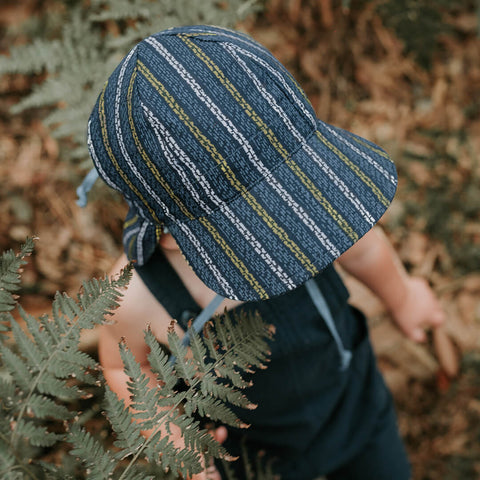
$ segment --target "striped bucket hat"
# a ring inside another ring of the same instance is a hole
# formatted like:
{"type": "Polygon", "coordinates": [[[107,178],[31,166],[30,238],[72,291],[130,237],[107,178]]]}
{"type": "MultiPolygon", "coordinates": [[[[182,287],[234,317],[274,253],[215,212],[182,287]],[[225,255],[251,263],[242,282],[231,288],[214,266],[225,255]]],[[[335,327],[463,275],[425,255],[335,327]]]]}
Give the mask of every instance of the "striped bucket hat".
{"type": "Polygon", "coordinates": [[[122,193],[130,208],[124,227],[123,242],[128,258],[144,265],[152,254],[165,227],[173,235],[190,265],[203,282],[214,291],[229,298],[243,300],[267,299],[293,289],[313,277],[350,247],[378,221],[393,198],[397,183],[395,166],[381,148],[358,136],[320,121],[300,86],[268,50],[243,33],[210,26],[190,26],[170,29],[148,37],[135,46],[121,62],[106,83],[97,101],[88,123],[88,147],[98,173],[108,185],[122,193]]]}

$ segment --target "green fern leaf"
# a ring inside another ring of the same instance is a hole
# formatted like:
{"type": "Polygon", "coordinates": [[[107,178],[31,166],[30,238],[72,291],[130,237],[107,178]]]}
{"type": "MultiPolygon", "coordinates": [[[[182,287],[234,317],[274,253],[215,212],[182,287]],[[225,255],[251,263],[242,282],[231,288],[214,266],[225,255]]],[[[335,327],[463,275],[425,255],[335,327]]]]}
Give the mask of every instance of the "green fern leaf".
{"type": "Polygon", "coordinates": [[[178,380],[174,373],[174,368],[172,364],[169,360],[169,357],[163,349],[150,328],[149,327],[145,333],[145,341],[150,350],[148,357],[148,360],[152,370],[156,375],[164,396],[171,394],[178,380]]]}
{"type": "MultiPolygon", "coordinates": [[[[131,406],[135,411],[133,417],[138,421],[142,429],[147,430],[155,427],[167,413],[159,410],[159,405],[164,405],[158,388],[149,388],[149,379],[147,375],[143,373],[140,366],[136,361],[133,355],[124,343],[120,343],[120,355],[124,364],[124,372],[130,377],[127,383],[128,389],[132,395],[132,401],[131,406]]],[[[177,402],[179,397],[174,400],[177,402]]]]}
{"type": "MultiPolygon", "coordinates": [[[[7,332],[11,329],[9,327],[11,319],[13,318],[11,314],[7,312],[0,312],[0,334],[3,333],[7,332]]],[[[8,298],[8,302],[10,302],[10,298],[8,298]]]]}
{"type": "Polygon", "coordinates": [[[19,420],[16,427],[16,432],[24,438],[28,439],[31,445],[41,447],[48,447],[53,445],[59,440],[63,439],[63,435],[53,433],[48,431],[46,427],[35,425],[33,421],[19,420]]]}
{"type": "Polygon", "coordinates": [[[32,336],[36,346],[43,354],[48,356],[51,352],[52,342],[50,341],[50,337],[44,330],[40,328],[40,324],[35,317],[29,314],[18,304],[18,310],[22,319],[23,319],[27,326],[28,331],[32,336]]]}
{"type": "Polygon", "coordinates": [[[20,280],[19,269],[28,262],[24,259],[32,253],[34,246],[34,242],[33,238],[27,238],[26,242],[21,248],[20,252],[16,254],[11,250],[3,253],[0,258],[0,312],[7,312],[13,309],[16,304],[16,300],[11,294],[19,289],[20,280]]]}
{"type": "Polygon", "coordinates": [[[77,386],[73,385],[68,385],[66,380],[59,379],[45,371],[44,371],[42,376],[37,383],[37,388],[40,393],[45,394],[51,395],[57,398],[64,400],[74,400],[80,397],[80,392],[77,386]]]}
{"type": "Polygon", "coordinates": [[[233,389],[227,385],[218,382],[218,379],[213,374],[209,373],[202,377],[201,387],[201,391],[204,396],[208,396],[210,395],[221,400],[242,408],[251,409],[257,407],[249,401],[241,391],[233,389]]]}
{"type": "Polygon", "coordinates": [[[11,381],[4,378],[0,378],[0,407],[6,410],[12,409],[17,405],[18,399],[15,394],[16,393],[15,384],[11,381]]]}
{"type": "Polygon", "coordinates": [[[9,52],[9,57],[0,57],[0,75],[9,73],[12,74],[18,73],[25,74],[38,74],[45,70],[51,71],[55,71],[61,63],[61,42],[57,40],[52,40],[34,39],[31,44],[18,47],[12,47],[9,52]]]}
{"type": "Polygon", "coordinates": [[[200,429],[200,423],[189,415],[186,414],[178,416],[172,421],[181,429],[186,448],[198,452],[203,452],[215,457],[222,458],[228,455],[227,451],[216,441],[214,439],[206,429],[200,429]]]}
{"type": "Polygon", "coordinates": [[[188,350],[182,343],[175,331],[171,328],[168,334],[168,343],[173,356],[175,357],[175,367],[177,375],[184,380],[187,385],[191,385],[196,374],[196,370],[192,361],[186,358],[188,350]]]}
{"type": "Polygon", "coordinates": [[[54,373],[57,378],[64,378],[73,377],[85,383],[93,385],[97,382],[97,378],[92,374],[99,368],[96,361],[86,353],[73,349],[69,349],[57,353],[54,364],[49,368],[49,372],[54,373]]]}
{"type": "Polygon", "coordinates": [[[237,428],[242,426],[242,424],[238,417],[225,405],[225,403],[217,399],[210,397],[196,397],[192,398],[189,398],[185,406],[185,412],[191,414],[197,412],[202,417],[208,418],[214,421],[217,421],[237,428]]]}
{"type": "Polygon", "coordinates": [[[105,410],[109,419],[113,429],[116,434],[116,438],[114,445],[123,450],[116,456],[123,459],[125,452],[134,453],[144,443],[145,439],[141,434],[141,430],[130,412],[130,409],[125,407],[124,401],[119,399],[107,386],[105,392],[105,410]]]}
{"type": "MultiPolygon", "coordinates": [[[[0,472],[7,472],[15,465],[16,461],[14,454],[11,450],[9,444],[5,440],[4,436],[0,434],[0,472]]],[[[7,477],[2,477],[5,478],[7,477]]]]}
{"type": "Polygon", "coordinates": [[[178,453],[178,450],[168,436],[159,431],[153,434],[149,439],[149,441],[144,444],[143,453],[147,459],[151,464],[155,464],[161,462],[161,465],[165,470],[170,469],[174,469],[176,464],[176,457],[178,453]]]}
{"type": "Polygon", "coordinates": [[[87,467],[87,472],[89,480],[104,480],[110,478],[115,468],[115,461],[111,454],[103,448],[99,441],[94,438],[91,434],[74,424],[71,429],[67,437],[67,441],[73,445],[73,449],[68,454],[80,457],[87,467]]]}
{"type": "Polygon", "coordinates": [[[0,343],[0,355],[3,364],[20,388],[26,391],[29,389],[33,381],[33,377],[25,361],[18,355],[11,351],[11,349],[5,345],[0,343]]]}
{"type": "Polygon", "coordinates": [[[25,333],[16,321],[12,318],[10,322],[16,345],[23,356],[27,361],[31,373],[37,372],[41,369],[42,361],[47,357],[25,333]]]}
{"type": "Polygon", "coordinates": [[[197,370],[201,373],[205,373],[207,366],[205,360],[207,356],[207,349],[204,343],[201,338],[193,329],[189,329],[188,333],[190,338],[190,346],[196,366],[197,370]]]}
{"type": "Polygon", "coordinates": [[[184,449],[177,449],[174,445],[166,436],[161,437],[158,432],[154,437],[152,441],[147,444],[143,452],[150,463],[154,464],[160,462],[163,470],[169,470],[182,478],[187,478],[191,474],[197,473],[202,470],[199,453],[184,449]]]}
{"type": "Polygon", "coordinates": [[[28,404],[28,410],[32,411],[36,418],[42,418],[51,417],[58,420],[66,420],[74,417],[74,414],[68,410],[65,406],[57,403],[50,398],[37,394],[33,394],[30,398],[28,404]]]}

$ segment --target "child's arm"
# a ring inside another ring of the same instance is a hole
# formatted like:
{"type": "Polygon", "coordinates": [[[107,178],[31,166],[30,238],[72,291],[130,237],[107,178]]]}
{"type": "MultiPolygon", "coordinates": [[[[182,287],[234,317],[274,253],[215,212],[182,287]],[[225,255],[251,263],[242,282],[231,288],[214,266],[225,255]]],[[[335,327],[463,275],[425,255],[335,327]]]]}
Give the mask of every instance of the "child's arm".
{"type": "Polygon", "coordinates": [[[444,321],[444,313],[434,293],[425,280],[409,276],[392,247],[382,232],[375,227],[341,256],[338,261],[343,268],[367,286],[382,300],[400,329],[411,339],[419,342],[427,340],[424,329],[440,326],[444,321]]]}
{"type": "MultiPolygon", "coordinates": [[[[142,367],[142,371],[150,378],[150,386],[156,386],[157,382],[148,364],[148,348],[145,342],[143,331],[149,326],[160,342],[167,344],[167,332],[171,319],[167,312],[157,301],[143,283],[138,275],[134,272],[130,283],[120,303],[120,307],[115,312],[112,324],[101,326],[99,337],[99,356],[105,378],[111,390],[124,400],[126,404],[130,404],[130,394],[127,388],[128,378],[123,370],[123,364],[119,352],[119,342],[124,338],[128,347],[142,367]]],[[[180,430],[176,425],[171,425],[172,434],[170,439],[174,441],[176,447],[182,449],[184,445],[180,430]]],[[[221,444],[225,439],[226,430],[223,426],[212,433],[221,444]]],[[[119,271],[127,262],[126,256],[122,256],[112,270],[119,271]]],[[[207,471],[192,476],[190,480],[207,480],[207,471]]],[[[209,478],[221,480],[217,471],[211,472],[209,478]]],[[[183,336],[183,331],[176,325],[176,331],[179,336],[183,336]]],[[[144,432],[144,436],[148,436],[150,432],[144,432]]],[[[163,434],[167,434],[165,429],[162,428],[163,434]]]]}

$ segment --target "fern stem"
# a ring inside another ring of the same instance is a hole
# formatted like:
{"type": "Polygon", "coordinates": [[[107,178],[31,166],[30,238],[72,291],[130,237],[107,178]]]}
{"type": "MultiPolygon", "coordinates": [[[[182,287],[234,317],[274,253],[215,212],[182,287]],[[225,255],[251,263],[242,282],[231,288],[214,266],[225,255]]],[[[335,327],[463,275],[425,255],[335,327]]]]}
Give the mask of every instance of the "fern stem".
{"type": "Polygon", "coordinates": [[[19,464],[8,468],[2,471],[0,471],[0,476],[1,474],[3,479],[3,474],[5,474],[14,470],[23,470],[31,479],[36,480],[40,480],[39,478],[24,465],[19,464]]]}
{"type": "Polygon", "coordinates": [[[18,456],[12,444],[10,444],[10,438],[0,433],[0,437],[5,443],[9,448],[11,452],[15,458],[17,462],[17,464],[0,471],[0,478],[4,478],[3,475],[12,470],[21,469],[25,471],[29,476],[31,478],[35,480],[41,480],[23,464],[22,464],[21,460],[18,456]]]}

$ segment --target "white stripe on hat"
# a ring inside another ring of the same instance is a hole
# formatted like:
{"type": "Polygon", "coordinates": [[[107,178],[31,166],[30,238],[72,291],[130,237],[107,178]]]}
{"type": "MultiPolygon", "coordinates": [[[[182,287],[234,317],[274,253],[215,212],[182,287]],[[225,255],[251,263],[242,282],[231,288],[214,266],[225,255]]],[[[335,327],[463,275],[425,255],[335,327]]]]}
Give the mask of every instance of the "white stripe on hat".
{"type": "Polygon", "coordinates": [[[363,151],[359,149],[351,143],[344,137],[340,135],[333,129],[322,121],[322,125],[339,140],[346,145],[351,149],[357,154],[361,156],[365,159],[394,185],[397,186],[397,180],[395,176],[394,176],[380,165],[376,161],[363,151]]]}
{"type": "Polygon", "coordinates": [[[121,129],[120,112],[121,93],[126,67],[132,56],[136,50],[135,46],[130,52],[125,59],[120,70],[116,91],[115,102],[115,115],[114,117],[115,131],[121,152],[127,164],[135,176],[141,183],[148,193],[162,210],[165,215],[173,219],[173,216],[166,205],[162,201],[155,192],[151,185],[149,185],[143,175],[138,170],[132,160],[125,146],[121,129]]]}
{"type": "Polygon", "coordinates": [[[93,143],[90,129],[91,125],[91,120],[89,120],[87,127],[87,144],[89,152],[94,162],[95,166],[106,183],[111,187],[116,190],[121,190],[119,186],[114,183],[106,173],[103,168],[96,154],[95,148],[93,143]]]}
{"type": "Polygon", "coordinates": [[[266,69],[277,78],[289,94],[291,99],[293,99],[304,115],[312,122],[312,126],[315,127],[317,119],[311,113],[305,106],[304,102],[301,99],[298,94],[299,92],[295,93],[285,80],[284,76],[280,74],[280,72],[272,67],[270,64],[251,52],[244,49],[234,44],[229,44],[229,47],[236,50],[241,53],[245,56],[250,58],[259,63],[262,67],[266,69]]]}
{"type": "Polygon", "coordinates": [[[142,224],[141,228],[136,240],[137,246],[137,255],[136,255],[139,265],[143,265],[144,263],[143,246],[143,242],[144,238],[147,228],[151,222],[145,220],[142,224]]]}
{"type": "Polygon", "coordinates": [[[309,156],[313,157],[315,161],[342,193],[346,199],[350,201],[359,212],[367,223],[372,226],[376,223],[371,214],[357,197],[351,192],[347,186],[331,169],[326,163],[308,144],[306,139],[297,129],[283,109],[277,102],[275,98],[266,90],[258,78],[249,68],[246,64],[229,45],[223,45],[226,50],[236,59],[239,64],[251,79],[262,96],[266,99],[282,120],[287,127],[302,146],[309,156]]]}

